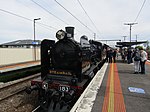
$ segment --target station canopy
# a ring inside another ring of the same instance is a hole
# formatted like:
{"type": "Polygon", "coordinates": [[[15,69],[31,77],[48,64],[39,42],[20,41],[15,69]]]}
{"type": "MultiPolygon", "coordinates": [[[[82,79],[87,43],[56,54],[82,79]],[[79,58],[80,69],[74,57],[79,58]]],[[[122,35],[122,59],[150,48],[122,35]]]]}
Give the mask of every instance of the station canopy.
{"type": "Polygon", "coordinates": [[[137,41],[135,42],[117,42],[116,48],[117,47],[131,47],[131,46],[140,44],[147,43],[147,41],[137,41]]]}

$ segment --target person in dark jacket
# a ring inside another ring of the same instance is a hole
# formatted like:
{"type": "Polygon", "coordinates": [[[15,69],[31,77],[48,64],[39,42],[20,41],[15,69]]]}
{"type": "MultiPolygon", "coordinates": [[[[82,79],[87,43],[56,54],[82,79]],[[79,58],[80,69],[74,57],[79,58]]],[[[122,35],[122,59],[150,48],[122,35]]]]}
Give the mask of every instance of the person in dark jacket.
{"type": "Polygon", "coordinates": [[[132,57],[134,61],[134,74],[138,74],[140,71],[140,53],[138,48],[136,48],[134,52],[132,57]]]}
{"type": "Polygon", "coordinates": [[[109,63],[113,63],[112,62],[113,53],[111,49],[110,51],[109,49],[108,54],[109,63]]]}
{"type": "Polygon", "coordinates": [[[129,65],[131,62],[132,53],[131,49],[128,49],[127,54],[127,61],[129,65]]]}
{"type": "Polygon", "coordinates": [[[116,62],[116,57],[117,51],[115,49],[113,52],[113,58],[115,64],[116,62]]]}
{"type": "Polygon", "coordinates": [[[109,49],[107,47],[106,54],[106,62],[108,62],[108,61],[109,49]]]}

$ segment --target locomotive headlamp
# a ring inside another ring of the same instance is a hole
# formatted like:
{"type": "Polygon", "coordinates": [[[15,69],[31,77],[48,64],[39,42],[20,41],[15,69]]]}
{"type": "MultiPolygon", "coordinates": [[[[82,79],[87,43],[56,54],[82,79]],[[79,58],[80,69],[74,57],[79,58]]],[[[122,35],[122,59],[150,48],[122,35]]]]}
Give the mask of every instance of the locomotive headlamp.
{"type": "Polygon", "coordinates": [[[59,41],[60,40],[64,39],[66,32],[62,30],[60,30],[56,33],[56,37],[59,41]]]}

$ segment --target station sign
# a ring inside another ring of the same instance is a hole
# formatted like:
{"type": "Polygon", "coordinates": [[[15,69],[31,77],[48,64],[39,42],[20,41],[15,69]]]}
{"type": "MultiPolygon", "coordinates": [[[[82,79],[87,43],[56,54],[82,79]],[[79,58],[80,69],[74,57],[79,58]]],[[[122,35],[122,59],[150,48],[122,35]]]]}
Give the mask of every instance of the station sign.
{"type": "Polygon", "coordinates": [[[37,45],[39,43],[37,42],[32,42],[33,45],[37,45]]]}

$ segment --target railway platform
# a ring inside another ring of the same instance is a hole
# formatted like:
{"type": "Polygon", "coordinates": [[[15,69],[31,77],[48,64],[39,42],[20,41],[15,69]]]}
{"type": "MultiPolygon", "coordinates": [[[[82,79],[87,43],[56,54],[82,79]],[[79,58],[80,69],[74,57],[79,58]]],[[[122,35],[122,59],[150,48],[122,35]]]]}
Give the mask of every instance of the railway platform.
{"type": "Polygon", "coordinates": [[[40,65],[40,61],[30,61],[28,62],[19,63],[8,65],[0,66],[0,73],[2,73],[12,71],[21,69],[35,66],[40,65]]]}
{"type": "Polygon", "coordinates": [[[118,61],[115,63],[105,63],[105,64],[102,68],[96,75],[92,81],[89,87],[87,87],[87,91],[82,94],[81,97],[72,109],[71,112],[122,112],[150,112],[150,64],[147,60],[146,65],[146,74],[134,74],[134,67],[133,63],[131,64],[124,63],[120,60],[116,60],[118,61]]]}

